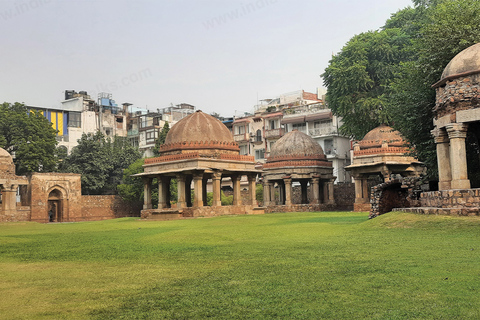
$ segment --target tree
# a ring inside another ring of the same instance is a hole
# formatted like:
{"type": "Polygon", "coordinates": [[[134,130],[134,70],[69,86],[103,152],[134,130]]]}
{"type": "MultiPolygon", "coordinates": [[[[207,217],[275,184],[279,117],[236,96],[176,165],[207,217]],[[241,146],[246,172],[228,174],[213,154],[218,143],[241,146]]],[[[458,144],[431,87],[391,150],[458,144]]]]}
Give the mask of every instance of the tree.
{"type": "Polygon", "coordinates": [[[133,177],[132,175],[143,172],[144,159],[142,158],[134,162],[123,171],[123,176],[122,183],[118,185],[117,189],[120,195],[125,201],[134,202],[139,201],[143,201],[143,183],[141,177],[133,177]]]}
{"type": "Polygon", "coordinates": [[[345,134],[360,139],[370,130],[382,123],[391,124],[391,119],[386,109],[387,99],[385,95],[387,87],[395,76],[398,65],[403,62],[411,60],[414,56],[410,36],[399,28],[388,28],[380,31],[371,31],[354,36],[342,49],[340,53],[332,57],[329,65],[322,75],[324,83],[328,90],[326,97],[329,106],[335,114],[342,117],[344,123],[340,130],[345,134]]]}
{"type": "Polygon", "coordinates": [[[77,145],[72,150],[71,154],[65,159],[61,165],[61,171],[82,174],[82,194],[110,194],[116,192],[116,186],[120,183],[123,173],[123,169],[128,167],[131,163],[140,158],[139,152],[128,144],[125,138],[117,137],[112,141],[106,140],[104,135],[99,130],[94,134],[83,134],[77,145]]]}
{"type": "Polygon", "coordinates": [[[155,142],[154,153],[155,156],[158,156],[160,153],[159,149],[161,148],[159,147],[165,143],[165,140],[170,128],[168,122],[165,122],[165,123],[161,131],[160,132],[158,137],[155,142]]]}
{"type": "Polygon", "coordinates": [[[20,103],[11,104],[6,102],[0,105],[0,146],[14,156],[14,160],[17,174],[22,175],[31,172],[49,172],[55,170],[57,165],[56,150],[56,130],[52,128],[51,124],[40,112],[29,111],[27,107],[20,103]]]}

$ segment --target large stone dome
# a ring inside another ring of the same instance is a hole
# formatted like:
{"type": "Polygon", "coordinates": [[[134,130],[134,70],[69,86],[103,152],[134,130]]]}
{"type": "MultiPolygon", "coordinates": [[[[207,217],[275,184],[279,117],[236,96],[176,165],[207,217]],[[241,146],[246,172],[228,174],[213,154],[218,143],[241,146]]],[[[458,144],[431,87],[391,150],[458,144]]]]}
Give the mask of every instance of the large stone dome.
{"type": "Polygon", "coordinates": [[[326,159],[322,148],[313,138],[297,130],[294,130],[286,134],[275,143],[272,148],[267,162],[283,159],[299,160],[308,159],[326,159]]]}
{"type": "Polygon", "coordinates": [[[405,145],[406,141],[402,137],[399,131],[395,130],[387,125],[381,125],[368,132],[360,142],[361,149],[367,148],[380,147],[384,144],[386,144],[389,146],[396,146],[400,147],[405,145]]]}
{"type": "Polygon", "coordinates": [[[180,120],[168,132],[164,145],[160,146],[160,152],[164,154],[181,153],[186,152],[199,151],[203,153],[208,150],[221,153],[223,152],[230,153],[235,152],[238,154],[239,149],[238,145],[234,140],[232,134],[225,125],[213,116],[198,111],[180,120]]]}
{"type": "Polygon", "coordinates": [[[459,77],[464,76],[475,73],[480,73],[480,43],[476,43],[478,44],[473,45],[462,51],[453,58],[446,67],[443,72],[441,77],[441,81],[447,79],[453,79],[459,77]]]}

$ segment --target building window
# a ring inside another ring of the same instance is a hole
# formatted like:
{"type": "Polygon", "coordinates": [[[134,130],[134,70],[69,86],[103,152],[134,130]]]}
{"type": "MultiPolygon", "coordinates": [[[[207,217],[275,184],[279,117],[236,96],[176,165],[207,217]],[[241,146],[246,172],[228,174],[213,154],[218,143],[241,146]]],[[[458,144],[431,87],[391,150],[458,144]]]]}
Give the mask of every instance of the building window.
{"type": "Polygon", "coordinates": [[[336,152],[334,148],[333,141],[333,139],[327,139],[325,140],[324,141],[324,150],[325,154],[329,155],[331,154],[335,154],[336,152]]]}
{"type": "Polygon", "coordinates": [[[276,129],[275,122],[275,120],[270,120],[269,123],[269,129],[271,130],[276,129]]]}
{"type": "Polygon", "coordinates": [[[255,160],[257,160],[264,159],[265,151],[265,149],[258,149],[260,150],[255,150],[255,160]]]}
{"type": "Polygon", "coordinates": [[[239,126],[237,126],[237,134],[244,134],[245,132],[245,126],[243,125],[239,126]]]}
{"type": "Polygon", "coordinates": [[[306,133],[306,123],[299,123],[297,124],[293,124],[292,127],[294,131],[295,129],[301,132],[306,133]]]}
{"type": "Polygon", "coordinates": [[[254,139],[258,142],[262,141],[262,132],[261,130],[257,130],[256,133],[256,139],[254,139]]]}
{"type": "Polygon", "coordinates": [[[275,141],[271,141],[273,142],[270,142],[269,147],[270,149],[269,150],[271,151],[275,143],[275,141]]]}
{"type": "Polygon", "coordinates": [[[79,112],[69,112],[68,115],[68,127],[72,127],[79,128],[81,127],[81,113],[79,112]]]}
{"type": "Polygon", "coordinates": [[[248,146],[246,145],[242,145],[238,146],[240,147],[240,155],[248,155],[248,146]]]}
{"type": "Polygon", "coordinates": [[[154,143],[157,135],[156,136],[156,131],[154,130],[150,130],[152,131],[146,131],[146,142],[147,144],[154,143]]]}

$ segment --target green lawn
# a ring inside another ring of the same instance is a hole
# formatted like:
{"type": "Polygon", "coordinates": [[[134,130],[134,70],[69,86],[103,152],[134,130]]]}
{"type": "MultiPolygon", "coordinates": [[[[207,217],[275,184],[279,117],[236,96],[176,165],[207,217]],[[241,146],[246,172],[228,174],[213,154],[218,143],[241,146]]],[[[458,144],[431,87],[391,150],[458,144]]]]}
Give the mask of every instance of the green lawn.
{"type": "Polygon", "coordinates": [[[398,213],[390,213],[368,221],[366,213],[338,212],[319,213],[296,213],[217,217],[158,222],[128,218],[95,222],[54,224],[16,223],[0,223],[0,319],[326,319],[480,319],[480,219],[467,217],[426,216],[398,213]]]}

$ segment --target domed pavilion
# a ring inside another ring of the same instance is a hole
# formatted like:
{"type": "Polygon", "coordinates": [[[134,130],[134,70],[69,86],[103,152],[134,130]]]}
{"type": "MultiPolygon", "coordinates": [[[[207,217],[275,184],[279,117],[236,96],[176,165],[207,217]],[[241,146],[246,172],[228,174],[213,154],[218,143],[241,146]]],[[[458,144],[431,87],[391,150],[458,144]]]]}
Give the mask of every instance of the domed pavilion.
{"type": "Polygon", "coordinates": [[[462,51],[453,58],[445,68],[439,81],[432,86],[436,89],[436,100],[434,121],[434,129],[432,133],[435,139],[437,151],[439,182],[439,190],[460,189],[469,189],[471,186],[467,171],[466,148],[465,142],[468,131],[479,132],[480,126],[480,42],[462,51]]]}
{"type": "MultiPolygon", "coordinates": [[[[256,177],[261,171],[254,169],[254,158],[250,156],[243,156],[239,154],[239,147],[228,128],[216,118],[200,111],[197,111],[176,123],[168,132],[165,142],[160,148],[160,157],[146,159],[143,173],[136,175],[143,177],[144,185],[144,206],[142,212],[142,218],[159,218],[159,219],[196,216],[208,216],[226,214],[238,214],[253,213],[256,203],[255,195],[256,177]],[[233,186],[233,206],[221,206],[221,180],[226,177],[231,178],[233,186]],[[243,176],[247,176],[248,180],[250,205],[242,205],[240,181],[243,176]],[[175,208],[171,208],[169,188],[171,179],[176,179],[178,191],[178,200],[175,208]],[[152,209],[152,181],[155,177],[158,181],[159,193],[158,209],[152,209]],[[207,183],[211,183],[213,191],[213,202],[211,207],[207,206],[207,183]],[[191,199],[191,187],[193,181],[194,200],[191,199]]],[[[261,213],[260,210],[255,209],[255,213],[261,213]]]]}
{"type": "Polygon", "coordinates": [[[385,183],[389,181],[392,174],[398,174],[403,177],[412,176],[419,176],[424,170],[423,164],[413,157],[408,155],[409,151],[405,141],[399,132],[388,126],[384,125],[380,125],[366,134],[362,140],[354,143],[354,147],[352,164],[345,169],[351,171],[355,181],[355,198],[354,211],[370,211],[370,205],[368,183],[369,176],[376,175],[381,175],[385,183]]]}
{"type": "MultiPolygon", "coordinates": [[[[279,204],[288,207],[295,205],[292,200],[292,183],[296,182],[300,183],[301,188],[301,204],[309,204],[308,197],[308,185],[310,185],[312,195],[310,202],[311,205],[317,205],[316,210],[321,210],[321,206],[334,205],[333,186],[334,180],[332,162],[328,161],[320,145],[313,139],[309,136],[297,130],[293,130],[282,137],[274,144],[263,168],[264,197],[265,206],[270,206],[274,205],[274,195],[275,185],[279,190],[279,204]]],[[[294,211],[302,211],[300,207],[296,207],[294,211]]]]}

